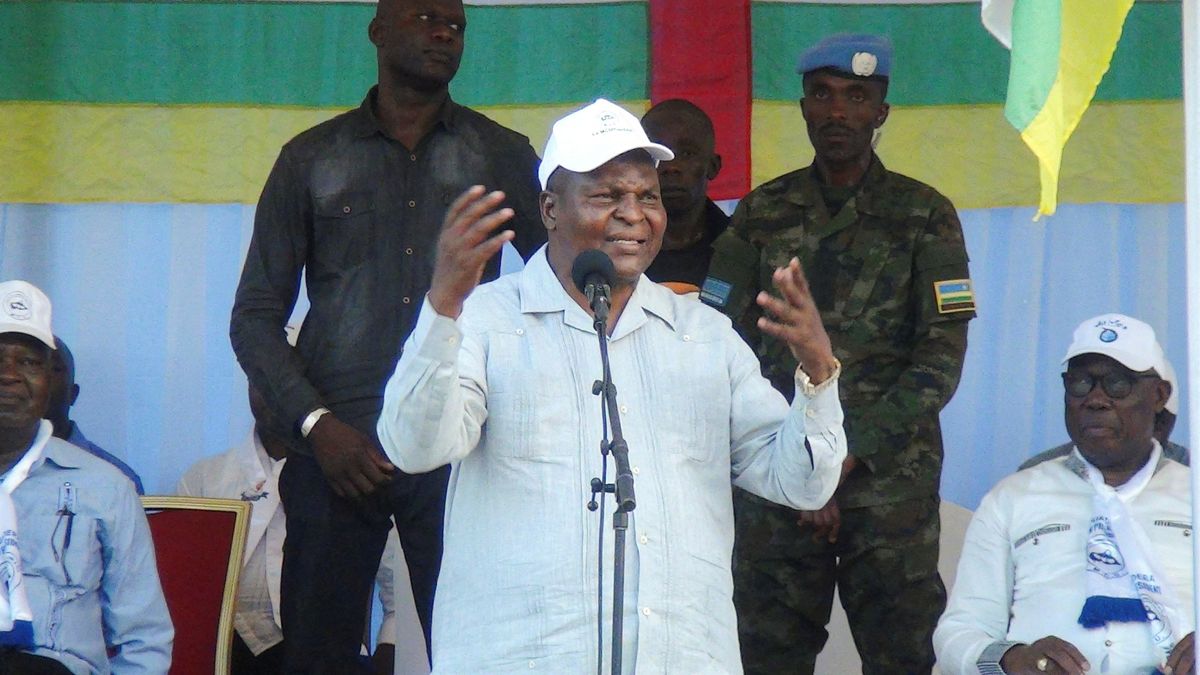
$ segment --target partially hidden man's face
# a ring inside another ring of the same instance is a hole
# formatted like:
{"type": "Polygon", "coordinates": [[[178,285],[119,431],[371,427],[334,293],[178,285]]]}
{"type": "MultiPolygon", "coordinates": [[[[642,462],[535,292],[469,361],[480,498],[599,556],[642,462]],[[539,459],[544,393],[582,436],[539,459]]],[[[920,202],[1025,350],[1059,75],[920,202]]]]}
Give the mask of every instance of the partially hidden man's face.
{"type": "Polygon", "coordinates": [[[457,73],[463,52],[466,18],[461,0],[381,0],[375,17],[369,27],[369,38],[377,48],[380,67],[389,70],[403,83],[421,90],[435,90],[447,85],[457,73]]]}
{"type": "Polygon", "coordinates": [[[79,389],[75,382],[75,369],[73,357],[67,348],[61,346],[52,353],[50,370],[49,399],[46,417],[57,424],[66,422],[69,418],[69,410],[77,398],[79,389]]]}
{"type": "Polygon", "coordinates": [[[559,169],[541,198],[542,219],[548,230],[550,263],[557,273],[570,270],[575,258],[582,251],[595,248],[602,250],[613,260],[617,275],[616,285],[633,285],[659,252],[666,223],[666,214],[661,201],[657,173],[652,158],[643,150],[635,150],[617,157],[591,172],[583,174],[569,172],[559,169]]]}
{"type": "Polygon", "coordinates": [[[705,201],[709,181],[717,175],[719,164],[714,153],[714,140],[711,133],[701,121],[691,114],[666,112],[651,112],[641,121],[650,140],[666,146],[673,151],[676,158],[659,162],[658,173],[663,204],[669,214],[686,213],[691,208],[705,201]]]}
{"type": "Polygon", "coordinates": [[[1071,439],[1086,459],[1099,469],[1137,469],[1149,451],[1156,413],[1163,408],[1169,395],[1169,385],[1162,379],[1134,372],[1110,357],[1099,354],[1083,354],[1070,359],[1063,382],[1082,381],[1090,377],[1096,384],[1083,396],[1072,395],[1068,383],[1064,395],[1066,426],[1071,439]],[[1110,377],[1110,385],[1118,394],[1128,391],[1125,396],[1114,396],[1103,387],[1102,379],[1110,377]]]}
{"type": "Polygon", "coordinates": [[[38,423],[46,414],[50,387],[50,350],[35,338],[19,333],[2,333],[0,337],[0,430],[27,431],[38,423]]]}
{"type": "Polygon", "coordinates": [[[874,131],[885,123],[890,107],[884,100],[884,85],[879,82],[842,77],[828,71],[815,71],[804,77],[804,96],[800,103],[810,140],[818,157],[831,162],[847,162],[870,155],[874,131]]]}

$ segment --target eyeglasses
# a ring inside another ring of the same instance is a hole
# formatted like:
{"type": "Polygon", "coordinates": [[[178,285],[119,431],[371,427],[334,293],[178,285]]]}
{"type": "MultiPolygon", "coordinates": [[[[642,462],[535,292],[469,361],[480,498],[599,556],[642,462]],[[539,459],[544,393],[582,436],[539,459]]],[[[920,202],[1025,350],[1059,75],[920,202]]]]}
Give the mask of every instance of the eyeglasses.
{"type": "Polygon", "coordinates": [[[1127,397],[1132,391],[1136,380],[1143,379],[1159,379],[1157,374],[1138,374],[1130,375],[1120,372],[1111,372],[1099,378],[1086,373],[1076,373],[1066,372],[1061,374],[1067,395],[1077,398],[1082,398],[1088,395],[1095,387],[1098,382],[1104,393],[1112,399],[1121,399],[1127,397]]]}

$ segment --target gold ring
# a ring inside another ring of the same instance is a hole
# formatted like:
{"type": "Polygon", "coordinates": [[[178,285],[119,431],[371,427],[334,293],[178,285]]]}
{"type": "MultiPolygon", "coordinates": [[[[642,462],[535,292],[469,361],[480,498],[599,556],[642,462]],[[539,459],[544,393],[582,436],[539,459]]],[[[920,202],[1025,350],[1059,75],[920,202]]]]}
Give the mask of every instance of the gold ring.
{"type": "Polygon", "coordinates": [[[1036,661],[1036,667],[1038,671],[1044,672],[1048,669],[1049,662],[1048,658],[1043,656],[1036,661]]]}

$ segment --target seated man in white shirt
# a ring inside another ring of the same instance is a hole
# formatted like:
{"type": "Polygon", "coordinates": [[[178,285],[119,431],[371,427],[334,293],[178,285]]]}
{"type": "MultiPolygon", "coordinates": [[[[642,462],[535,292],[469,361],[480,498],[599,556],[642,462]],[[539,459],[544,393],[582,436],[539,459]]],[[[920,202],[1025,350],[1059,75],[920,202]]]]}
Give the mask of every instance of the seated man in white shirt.
{"type": "MultiPolygon", "coordinates": [[[[176,493],[185,496],[239,499],[251,503],[251,517],[238,592],[230,675],[275,675],[282,672],[284,648],[280,617],[280,580],[286,521],[278,490],[278,477],[286,461],[288,439],[256,388],[249,386],[249,404],[256,424],[245,441],[221,454],[201,460],[188,469],[177,485],[176,493]]],[[[398,544],[394,536],[388,540],[377,581],[384,616],[378,638],[380,646],[395,643],[394,597],[391,570],[398,544]]],[[[390,666],[391,658],[378,659],[390,666]]],[[[395,653],[385,648],[388,655],[395,653]]]]}
{"type": "Polygon", "coordinates": [[[1065,420],[1074,451],[1004,478],[983,500],[968,529],[952,594],[933,637],[942,673],[1110,673],[1124,675],[1193,673],[1194,639],[1190,481],[1187,467],[1165,456],[1153,435],[1155,417],[1172,394],[1164,373],[1162,352],[1149,325],[1127,316],[1109,313],[1081,323],[1063,360],[1065,420]]]}
{"type": "MultiPolygon", "coordinates": [[[[571,277],[579,254],[597,248],[613,261],[606,344],[637,497],[629,528],[624,589],[622,672],[741,673],[730,569],[733,539],[732,484],[796,509],[821,507],[835,489],[846,447],[837,388],[838,365],[797,261],[774,272],[779,295],[762,294],[762,329],[788,343],[799,361],[796,398],[791,407],[760,373],[758,361],[722,314],[649,281],[642,275],[660,248],[666,221],[654,162],[672,158],[671,150],[649,141],[635,116],[601,99],[555,123],[539,172],[541,216],[550,240],[521,271],[477,288],[484,262],[514,235],[496,231],[514,212],[498,208],[504,196],[476,185],[453,202],[443,224],[430,291],[387,389],[378,432],[389,458],[405,472],[428,471],[449,462],[452,468],[446,507],[444,556],[433,616],[434,673],[588,672],[608,656],[611,616],[598,617],[598,579],[612,579],[612,539],[598,563],[595,544],[612,516],[612,502],[590,511],[591,478],[601,476],[602,399],[592,393],[602,371],[592,304],[571,277]]],[[[606,583],[600,606],[610,613],[613,593],[606,583]]]]}

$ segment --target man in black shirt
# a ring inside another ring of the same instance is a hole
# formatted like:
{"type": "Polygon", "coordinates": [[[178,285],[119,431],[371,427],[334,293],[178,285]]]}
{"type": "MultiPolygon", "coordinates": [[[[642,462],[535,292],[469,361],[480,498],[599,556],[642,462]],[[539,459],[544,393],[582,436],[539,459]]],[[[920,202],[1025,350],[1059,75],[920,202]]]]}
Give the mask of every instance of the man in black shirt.
{"type": "MultiPolygon", "coordinates": [[[[461,61],[466,20],[461,0],[381,0],[367,34],[377,49],[378,81],[360,107],[300,134],[284,146],[260,197],[252,239],[236,297],[230,337],[241,366],[292,435],[304,438],[279,478],[281,497],[288,519],[282,579],[281,610],[288,672],[354,673],[372,582],[393,516],[399,529],[417,610],[428,640],[430,615],[441,552],[441,534],[447,467],[425,475],[405,475],[394,468],[379,449],[375,428],[384,386],[430,284],[435,244],[447,205],[471,184],[502,191],[516,215],[511,222],[516,249],[526,257],[546,240],[538,209],[537,157],[526,138],[450,100],[447,88],[461,61]],[[296,301],[302,272],[311,306],[295,348],[288,347],[283,330],[296,301]]],[[[498,275],[499,258],[490,261],[484,276],[498,275]]]]}
{"type": "Polygon", "coordinates": [[[652,280],[667,285],[678,293],[698,293],[706,276],[713,251],[711,242],[728,227],[729,217],[707,197],[708,182],[716,177],[721,167],[721,156],[715,153],[714,127],[708,115],[693,103],[682,99],[670,99],[653,106],[643,117],[641,122],[649,138],[672,149],[676,159],[659,162],[658,171],[663,204],[667,212],[668,220],[661,251],[645,273],[652,280]]]}

